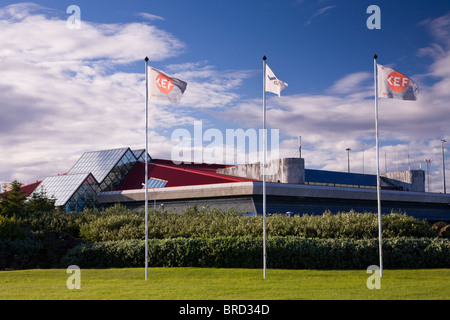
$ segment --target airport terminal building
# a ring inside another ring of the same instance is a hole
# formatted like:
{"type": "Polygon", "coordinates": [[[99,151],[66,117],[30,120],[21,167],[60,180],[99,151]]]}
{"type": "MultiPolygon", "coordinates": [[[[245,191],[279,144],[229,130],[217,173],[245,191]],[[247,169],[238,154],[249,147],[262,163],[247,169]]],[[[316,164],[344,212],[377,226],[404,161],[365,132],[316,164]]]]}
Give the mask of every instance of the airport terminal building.
{"type": "MultiPolygon", "coordinates": [[[[171,160],[153,159],[148,154],[148,208],[179,211],[189,206],[207,206],[226,210],[232,207],[240,212],[250,214],[262,214],[262,177],[259,163],[239,165],[203,164],[174,164],[171,160]]],[[[132,209],[143,209],[145,204],[145,150],[133,150],[126,147],[116,149],[85,152],[68,172],[47,177],[40,181],[22,186],[22,190],[28,195],[43,191],[50,197],[56,199],[55,205],[62,207],[65,212],[81,211],[86,208],[105,207],[120,203],[132,209]]],[[[303,158],[285,158],[268,161],[266,169],[270,174],[266,175],[266,202],[267,214],[322,214],[326,209],[334,213],[352,210],[359,212],[377,212],[376,175],[305,169],[303,158]]],[[[381,177],[381,205],[383,213],[402,212],[420,219],[450,221],[450,194],[425,193],[425,177],[423,169],[387,173],[381,177]]]]}

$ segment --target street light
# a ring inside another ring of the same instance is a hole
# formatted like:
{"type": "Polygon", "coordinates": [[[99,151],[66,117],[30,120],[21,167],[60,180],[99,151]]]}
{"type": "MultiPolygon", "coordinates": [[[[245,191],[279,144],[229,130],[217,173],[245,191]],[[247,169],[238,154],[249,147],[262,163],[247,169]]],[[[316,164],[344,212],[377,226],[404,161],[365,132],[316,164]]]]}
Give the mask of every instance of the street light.
{"type": "Polygon", "coordinates": [[[430,192],[430,167],[429,167],[432,160],[433,159],[426,159],[425,161],[427,164],[427,178],[428,192],[430,192]]]}
{"type": "Polygon", "coordinates": [[[445,174],[445,169],[444,152],[444,142],[446,142],[447,141],[443,139],[441,140],[442,148],[442,163],[443,179],[443,192],[445,195],[446,191],[445,174]]]}
{"type": "Polygon", "coordinates": [[[348,173],[350,173],[350,164],[349,157],[349,153],[351,150],[352,149],[348,148],[346,150],[348,154],[348,173]]]}

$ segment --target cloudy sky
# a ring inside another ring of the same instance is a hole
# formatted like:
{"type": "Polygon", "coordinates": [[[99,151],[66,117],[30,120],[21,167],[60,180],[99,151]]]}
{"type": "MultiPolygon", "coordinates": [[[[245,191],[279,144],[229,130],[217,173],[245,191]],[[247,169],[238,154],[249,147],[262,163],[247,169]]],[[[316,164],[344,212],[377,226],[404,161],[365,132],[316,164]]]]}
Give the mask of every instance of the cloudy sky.
{"type": "MultiPolygon", "coordinates": [[[[449,141],[443,146],[450,157],[450,2],[415,0],[375,1],[381,10],[380,29],[369,29],[366,23],[372,14],[365,11],[374,1],[348,0],[264,0],[68,1],[47,0],[31,2],[0,1],[0,181],[18,180],[25,183],[68,171],[83,152],[110,148],[129,147],[136,149],[145,147],[145,56],[150,58],[149,64],[187,82],[188,86],[180,104],[150,103],[149,153],[154,158],[170,159],[173,148],[172,133],[180,127],[194,133],[194,121],[202,121],[203,130],[216,129],[224,133],[228,129],[260,129],[262,125],[262,56],[267,56],[267,62],[278,78],[289,84],[280,96],[267,93],[267,127],[280,130],[280,157],[298,157],[298,136],[302,136],[302,155],[308,168],[347,171],[347,148],[351,148],[350,154],[351,172],[376,173],[373,56],[378,54],[378,62],[410,76],[420,87],[419,101],[379,99],[380,143],[380,172],[399,170],[426,168],[425,159],[430,159],[431,192],[442,191],[442,171],[441,138],[449,141]],[[80,28],[68,24],[77,12],[66,10],[73,3],[80,8],[80,28]]],[[[446,160],[446,177],[450,177],[450,163],[446,160]]]]}

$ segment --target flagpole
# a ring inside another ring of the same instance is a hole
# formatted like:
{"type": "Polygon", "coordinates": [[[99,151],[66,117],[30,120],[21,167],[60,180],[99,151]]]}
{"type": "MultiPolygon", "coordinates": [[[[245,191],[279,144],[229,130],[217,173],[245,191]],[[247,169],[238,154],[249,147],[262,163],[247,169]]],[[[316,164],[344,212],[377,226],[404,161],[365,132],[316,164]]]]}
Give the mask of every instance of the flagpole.
{"type": "Polygon", "coordinates": [[[266,61],[267,57],[263,56],[263,276],[266,280],[266,257],[267,259],[266,252],[266,177],[265,173],[266,163],[266,61]]]}
{"type": "Polygon", "coordinates": [[[380,277],[384,276],[383,275],[382,250],[382,238],[381,215],[381,211],[380,188],[380,181],[379,158],[379,137],[378,126],[379,128],[378,121],[378,96],[377,65],[377,56],[375,53],[374,58],[374,71],[375,93],[375,115],[376,137],[376,146],[377,168],[377,198],[378,218],[379,240],[379,249],[380,277]]]}
{"type": "Polygon", "coordinates": [[[147,56],[145,59],[145,66],[146,88],[146,100],[145,119],[146,123],[145,142],[145,280],[149,279],[148,278],[148,62],[149,60],[147,56]]]}

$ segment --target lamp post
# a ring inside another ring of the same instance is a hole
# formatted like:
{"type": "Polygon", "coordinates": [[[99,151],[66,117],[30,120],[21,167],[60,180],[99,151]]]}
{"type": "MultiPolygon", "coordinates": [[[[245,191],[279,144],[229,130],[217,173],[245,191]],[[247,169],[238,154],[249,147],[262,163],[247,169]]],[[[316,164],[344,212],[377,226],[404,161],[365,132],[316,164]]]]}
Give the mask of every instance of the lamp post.
{"type": "Polygon", "coordinates": [[[442,150],[442,164],[443,180],[443,191],[444,195],[446,193],[446,189],[445,174],[445,168],[444,151],[444,142],[446,142],[447,141],[443,139],[441,140],[442,150]]]}
{"type": "Polygon", "coordinates": [[[426,159],[425,161],[427,164],[427,180],[428,192],[430,192],[430,167],[429,167],[432,160],[433,159],[426,159]]]}
{"type": "Polygon", "coordinates": [[[352,149],[348,148],[346,150],[348,154],[348,173],[350,173],[350,166],[349,153],[351,150],[352,149]]]}

